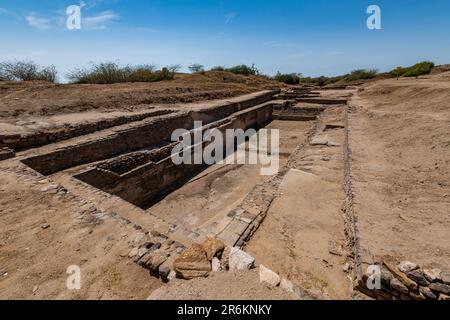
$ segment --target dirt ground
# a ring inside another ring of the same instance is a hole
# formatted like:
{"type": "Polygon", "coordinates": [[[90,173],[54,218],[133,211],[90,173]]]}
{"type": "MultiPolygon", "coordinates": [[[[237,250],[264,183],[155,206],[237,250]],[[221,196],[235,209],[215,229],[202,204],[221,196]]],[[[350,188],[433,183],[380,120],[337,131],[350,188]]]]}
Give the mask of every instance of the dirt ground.
{"type": "MultiPolygon", "coordinates": [[[[229,272],[217,273],[208,278],[191,281],[176,280],[165,284],[128,258],[130,246],[139,237],[140,227],[150,227],[159,219],[172,218],[182,225],[207,225],[219,214],[225,214],[262,180],[254,175],[257,170],[240,167],[204,175],[174,192],[152,208],[144,210],[85,185],[68,174],[72,168],[49,177],[42,177],[15,159],[0,161],[0,299],[145,299],[150,296],[154,299],[299,299],[280,288],[270,289],[259,283],[257,269],[242,273],[229,272]],[[67,268],[75,264],[81,268],[81,291],[71,291],[66,288],[67,268]]],[[[417,79],[384,80],[372,82],[355,91],[349,103],[349,143],[361,248],[365,258],[386,254],[418,263],[423,267],[437,267],[450,271],[450,137],[450,73],[442,73],[417,79]]],[[[275,271],[314,297],[329,299],[348,299],[352,298],[351,255],[348,251],[341,207],[344,200],[344,118],[346,105],[328,107],[315,123],[285,121],[277,124],[285,134],[282,143],[283,164],[288,166],[264,221],[244,249],[260,263],[275,271]],[[312,137],[305,137],[314,126],[312,137]]],[[[149,84],[123,84],[107,86],[51,85],[41,83],[0,85],[0,114],[2,123],[20,127],[32,118],[66,117],[85,112],[96,116],[143,111],[162,105],[173,108],[182,103],[224,98],[269,88],[274,84],[264,79],[228,75],[215,74],[180,76],[175,81],[149,84]]],[[[347,97],[349,92],[329,90],[322,95],[329,98],[347,97]]]]}
{"type": "Polygon", "coordinates": [[[351,101],[352,111],[349,116],[350,130],[350,146],[352,154],[352,170],[355,177],[355,187],[362,248],[368,256],[389,254],[418,263],[425,267],[438,267],[444,270],[450,269],[450,218],[449,214],[450,202],[450,78],[442,74],[421,79],[405,79],[380,81],[361,90],[351,101]]]}

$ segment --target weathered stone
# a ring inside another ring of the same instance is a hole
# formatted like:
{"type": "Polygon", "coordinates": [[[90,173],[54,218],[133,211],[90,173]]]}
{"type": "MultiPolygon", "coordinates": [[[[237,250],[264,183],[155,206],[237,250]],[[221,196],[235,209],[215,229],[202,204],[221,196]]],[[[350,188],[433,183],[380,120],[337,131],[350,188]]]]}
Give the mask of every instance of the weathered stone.
{"type": "Polygon", "coordinates": [[[279,285],[281,280],[280,276],[271,270],[260,264],[259,268],[259,272],[260,282],[266,284],[270,286],[275,287],[279,285]]]}
{"type": "Polygon", "coordinates": [[[166,261],[168,257],[166,253],[156,251],[151,253],[151,258],[147,260],[145,266],[149,269],[153,271],[159,271],[159,267],[166,261]]]}
{"type": "Polygon", "coordinates": [[[140,247],[138,250],[138,255],[140,258],[144,256],[148,251],[149,253],[149,249],[148,249],[144,246],[145,247],[140,247]]]}
{"type": "Polygon", "coordinates": [[[409,296],[415,300],[426,300],[426,298],[423,294],[419,292],[415,292],[411,291],[409,295],[411,295],[409,296]]]}
{"type": "Polygon", "coordinates": [[[393,262],[388,260],[389,259],[383,259],[383,263],[392,274],[407,287],[413,291],[417,291],[418,289],[418,284],[413,281],[410,279],[395,266],[393,262]]]}
{"type": "Polygon", "coordinates": [[[240,270],[251,269],[254,265],[254,258],[245,252],[236,247],[232,247],[230,250],[229,261],[229,266],[230,270],[240,270]]]}
{"type": "Polygon", "coordinates": [[[421,286],[425,286],[424,287],[428,286],[429,283],[424,276],[421,270],[416,270],[418,269],[411,271],[406,273],[407,277],[409,278],[421,286]]]}
{"type": "Polygon", "coordinates": [[[450,286],[442,283],[431,283],[429,286],[430,289],[436,292],[447,294],[450,294],[450,286]]]}
{"type": "Polygon", "coordinates": [[[433,268],[435,269],[424,269],[423,272],[426,279],[430,282],[436,282],[441,280],[441,270],[439,269],[433,268]]]}
{"type": "Polygon", "coordinates": [[[450,301],[450,297],[449,295],[441,294],[439,296],[439,300],[446,301],[450,301]]]}
{"type": "Polygon", "coordinates": [[[443,271],[442,273],[441,271],[441,278],[442,282],[443,282],[448,285],[450,285],[450,272],[443,271]]]}
{"type": "Polygon", "coordinates": [[[203,249],[206,253],[207,257],[210,261],[216,256],[220,256],[223,251],[225,247],[225,246],[224,242],[213,237],[208,237],[203,243],[202,245],[203,249]]]}
{"type": "Polygon", "coordinates": [[[424,296],[429,299],[437,299],[437,296],[427,287],[420,287],[419,290],[420,293],[424,296]]]}
{"type": "Polygon", "coordinates": [[[409,293],[409,289],[400,281],[397,279],[395,278],[390,281],[390,287],[393,289],[398,291],[398,292],[407,294],[409,293]]]}
{"type": "Polygon", "coordinates": [[[194,244],[184,251],[174,262],[174,269],[178,276],[185,279],[192,279],[198,277],[206,277],[211,270],[211,265],[202,246],[198,244],[194,244]]]}
{"type": "Polygon", "coordinates": [[[397,266],[400,271],[405,273],[418,269],[419,267],[418,265],[409,261],[403,261],[399,263],[398,266],[397,266]]]}
{"type": "Polygon", "coordinates": [[[294,284],[290,281],[284,278],[282,278],[280,282],[280,288],[284,289],[285,291],[293,293],[295,292],[295,288],[294,284]]]}
{"type": "Polygon", "coordinates": [[[216,257],[214,257],[211,262],[212,271],[216,272],[221,271],[222,267],[221,269],[221,264],[220,260],[216,257]]]}
{"type": "Polygon", "coordinates": [[[232,248],[227,246],[222,253],[222,256],[220,260],[222,270],[228,270],[229,268],[229,258],[231,249],[232,248]]]}
{"type": "Polygon", "coordinates": [[[47,223],[45,223],[40,226],[42,229],[47,229],[51,226],[47,223]]]}
{"type": "Polygon", "coordinates": [[[128,256],[129,258],[133,258],[138,255],[138,249],[139,248],[135,247],[129,252],[128,256]]]}
{"type": "Polygon", "coordinates": [[[166,260],[160,265],[158,269],[158,273],[164,278],[168,278],[168,277],[170,273],[173,269],[173,264],[175,259],[172,257],[170,257],[170,258],[166,260]]]}

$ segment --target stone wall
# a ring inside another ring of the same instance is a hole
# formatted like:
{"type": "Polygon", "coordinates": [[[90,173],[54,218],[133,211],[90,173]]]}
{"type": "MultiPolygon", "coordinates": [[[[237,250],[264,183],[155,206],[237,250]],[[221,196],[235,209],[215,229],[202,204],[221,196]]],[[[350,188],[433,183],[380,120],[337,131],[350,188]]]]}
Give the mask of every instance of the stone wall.
{"type": "MultiPolygon", "coordinates": [[[[378,300],[450,300],[450,272],[445,272],[438,269],[422,269],[417,264],[407,261],[403,261],[399,263],[392,257],[385,257],[373,263],[381,269],[379,276],[380,282],[377,288],[373,273],[364,272],[362,278],[358,283],[357,289],[369,296],[378,300]]],[[[369,265],[364,263],[361,270],[368,270],[369,265]]]]}
{"type": "MultiPolygon", "coordinates": [[[[207,165],[195,164],[192,157],[191,164],[174,164],[171,152],[176,143],[172,143],[162,148],[147,152],[138,152],[118,157],[100,164],[95,168],[74,176],[80,180],[86,182],[108,193],[116,195],[129,202],[141,207],[146,207],[152,204],[155,199],[181,185],[193,176],[205,169],[207,165]]],[[[267,103],[236,112],[229,117],[204,126],[200,129],[202,133],[209,129],[215,128],[224,133],[228,129],[243,129],[263,127],[271,118],[272,108],[271,103],[267,103]]],[[[203,147],[208,144],[204,140],[203,147]]]]}
{"type": "Polygon", "coordinates": [[[225,102],[216,106],[199,111],[183,112],[161,116],[126,125],[118,128],[109,129],[109,131],[86,137],[83,142],[74,141],[51,152],[27,158],[21,161],[42,174],[47,175],[69,168],[79,165],[107,159],[122,154],[153,146],[158,145],[165,141],[170,141],[171,134],[176,129],[182,128],[190,130],[194,125],[194,121],[201,120],[206,124],[216,121],[231,114],[251,107],[263,102],[270,100],[278,91],[264,91],[264,92],[240,99],[235,99],[231,102],[225,102]]]}
{"type": "Polygon", "coordinates": [[[9,135],[0,135],[0,146],[3,145],[13,148],[17,150],[21,150],[36,147],[69,139],[75,137],[84,135],[98,131],[128,123],[142,120],[146,118],[158,116],[173,113],[173,110],[158,110],[141,114],[124,116],[109,119],[105,119],[97,122],[82,123],[72,126],[56,128],[51,130],[21,135],[17,134],[9,135]]]}

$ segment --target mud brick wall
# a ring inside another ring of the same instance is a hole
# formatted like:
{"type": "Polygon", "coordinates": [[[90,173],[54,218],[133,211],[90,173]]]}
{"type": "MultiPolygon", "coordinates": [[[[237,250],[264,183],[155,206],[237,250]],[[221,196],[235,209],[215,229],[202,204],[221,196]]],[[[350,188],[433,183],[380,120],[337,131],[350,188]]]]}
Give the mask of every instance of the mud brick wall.
{"type": "MultiPolygon", "coordinates": [[[[206,165],[200,164],[181,164],[177,165],[172,162],[171,151],[175,144],[153,151],[153,158],[136,153],[123,156],[117,158],[98,165],[96,168],[80,174],[75,177],[104,191],[118,196],[127,201],[137,206],[144,207],[152,203],[153,200],[166,193],[172,190],[206,168],[206,165]],[[128,173],[123,171],[129,169],[128,173]],[[160,159],[165,156],[166,158],[160,159]]],[[[270,119],[272,110],[272,106],[268,103],[241,111],[234,114],[230,117],[207,125],[202,128],[203,132],[211,128],[217,128],[223,132],[227,129],[232,128],[237,128],[246,129],[252,127],[264,126],[270,119]]],[[[207,142],[203,142],[204,146],[207,142]]]]}
{"type": "Polygon", "coordinates": [[[264,92],[248,97],[236,99],[230,102],[226,102],[214,107],[206,109],[200,112],[182,112],[175,114],[171,114],[127,125],[126,128],[113,130],[111,134],[101,136],[101,138],[93,137],[84,142],[65,146],[52,152],[27,158],[21,161],[42,174],[47,175],[69,168],[79,165],[107,159],[121,154],[138,150],[154,145],[158,145],[165,141],[170,141],[171,134],[176,129],[184,128],[189,130],[193,128],[194,120],[202,120],[206,123],[210,123],[217,120],[230,115],[234,112],[245,109],[263,102],[270,100],[270,98],[279,91],[264,91],[264,92]]]}
{"type": "Polygon", "coordinates": [[[161,143],[163,141],[169,139],[172,133],[175,129],[182,128],[190,129],[193,125],[192,119],[188,113],[179,114],[166,116],[139,124],[131,125],[126,129],[124,129],[98,139],[94,138],[86,142],[67,146],[49,153],[32,157],[22,160],[22,162],[44,175],[48,175],[72,167],[83,164],[106,159],[121,154],[161,143]]]}
{"type": "Polygon", "coordinates": [[[169,114],[175,112],[174,110],[158,110],[141,114],[135,115],[124,116],[111,119],[107,119],[91,123],[78,124],[75,126],[66,127],[54,129],[46,132],[40,132],[22,135],[6,135],[0,136],[0,145],[4,145],[19,150],[36,147],[69,139],[75,137],[84,135],[98,131],[128,123],[129,122],[139,121],[146,118],[159,116],[169,114]]]}

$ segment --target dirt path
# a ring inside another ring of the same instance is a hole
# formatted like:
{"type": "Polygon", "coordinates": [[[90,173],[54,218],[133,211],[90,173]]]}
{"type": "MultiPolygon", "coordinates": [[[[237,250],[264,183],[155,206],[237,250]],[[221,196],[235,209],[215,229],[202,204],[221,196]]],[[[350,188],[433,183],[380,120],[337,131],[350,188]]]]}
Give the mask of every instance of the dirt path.
{"type": "Polygon", "coordinates": [[[313,145],[309,144],[291,159],[291,169],[284,178],[277,197],[271,207],[263,224],[246,247],[246,251],[253,255],[258,262],[272,269],[307,291],[313,296],[337,299],[345,299],[350,297],[350,282],[342,268],[346,261],[344,226],[340,211],[343,198],[343,125],[342,121],[343,107],[329,108],[320,118],[317,134],[311,140],[313,145]],[[332,124],[334,129],[325,129],[325,124],[332,124]]]}
{"type": "Polygon", "coordinates": [[[388,254],[404,260],[414,261],[424,267],[438,267],[444,270],[450,269],[450,218],[448,212],[450,205],[450,142],[449,138],[450,128],[450,81],[432,78],[428,79],[412,80],[405,79],[381,81],[370,86],[356,96],[351,103],[352,111],[349,116],[352,172],[355,178],[354,185],[362,248],[365,260],[370,260],[376,255],[388,254]]]}

